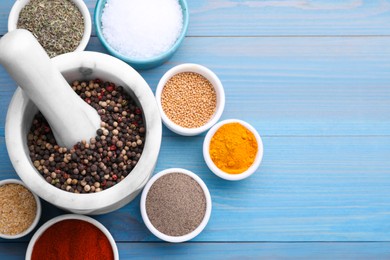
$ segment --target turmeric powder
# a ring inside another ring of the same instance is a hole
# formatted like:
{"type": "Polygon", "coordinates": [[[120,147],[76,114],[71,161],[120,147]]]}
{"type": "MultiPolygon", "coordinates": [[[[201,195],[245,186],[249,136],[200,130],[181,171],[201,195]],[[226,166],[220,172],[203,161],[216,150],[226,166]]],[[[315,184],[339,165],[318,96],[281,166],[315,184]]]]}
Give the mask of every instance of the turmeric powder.
{"type": "Polygon", "coordinates": [[[239,174],[245,172],[254,162],[258,149],[258,144],[256,138],[253,133],[241,124],[239,123],[229,123],[220,127],[216,132],[211,139],[209,150],[210,156],[215,165],[221,170],[230,174],[239,174]]]}

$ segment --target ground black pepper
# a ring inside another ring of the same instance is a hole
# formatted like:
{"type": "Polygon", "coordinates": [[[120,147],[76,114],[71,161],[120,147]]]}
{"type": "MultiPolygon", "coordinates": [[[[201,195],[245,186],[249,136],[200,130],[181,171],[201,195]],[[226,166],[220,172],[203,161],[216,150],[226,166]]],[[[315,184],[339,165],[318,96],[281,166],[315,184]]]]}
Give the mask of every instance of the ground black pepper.
{"type": "Polygon", "coordinates": [[[113,186],[125,178],[136,165],[142,153],[145,141],[145,127],[141,109],[121,87],[109,82],[105,82],[98,79],[88,82],[73,82],[72,87],[85,101],[97,110],[101,118],[101,127],[96,131],[97,136],[88,141],[83,140],[74,145],[70,150],[57,144],[50,127],[40,112],[35,116],[27,138],[31,161],[47,182],[60,189],[76,193],[85,193],[98,192],[113,186]]]}
{"type": "Polygon", "coordinates": [[[146,199],[146,210],[149,220],[156,229],[165,234],[172,236],[182,236],[188,234],[196,229],[200,224],[204,218],[206,211],[206,198],[203,190],[199,184],[191,177],[182,173],[170,173],[165,175],[164,175],[155,181],[148,192],[146,199]]]}

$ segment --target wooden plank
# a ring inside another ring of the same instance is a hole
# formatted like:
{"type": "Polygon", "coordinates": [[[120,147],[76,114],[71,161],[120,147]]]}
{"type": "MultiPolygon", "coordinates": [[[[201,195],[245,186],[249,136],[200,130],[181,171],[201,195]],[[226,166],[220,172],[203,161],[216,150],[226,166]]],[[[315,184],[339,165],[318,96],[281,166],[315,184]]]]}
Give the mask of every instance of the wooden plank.
{"type": "MultiPolygon", "coordinates": [[[[190,13],[189,36],[278,36],[282,35],[289,36],[316,35],[390,35],[390,0],[345,0],[341,1],[335,0],[314,0],[300,1],[294,0],[280,1],[247,1],[209,0],[187,0],[190,13]]],[[[0,34],[3,35],[7,30],[8,14],[15,0],[3,0],[0,9],[0,34]]],[[[96,0],[85,0],[93,18],[96,0]]],[[[96,35],[95,30],[91,34],[96,35]]]]}
{"type": "MultiPolygon", "coordinates": [[[[248,179],[238,182],[229,182],[218,178],[207,169],[201,153],[203,138],[199,136],[190,138],[186,137],[164,137],[161,151],[155,172],[172,167],[182,167],[197,173],[205,182],[210,190],[213,202],[213,209],[208,226],[194,241],[229,242],[296,241],[390,241],[390,202],[389,198],[390,184],[390,137],[264,137],[265,152],[263,162],[258,171],[248,179]]],[[[139,204],[139,196],[133,202],[123,208],[109,214],[95,217],[111,231],[116,241],[126,242],[149,241],[159,241],[146,228],[140,215],[139,204]]],[[[46,205],[44,216],[53,216],[60,213],[55,207],[46,205]]],[[[13,170],[1,170],[0,179],[17,177],[13,170]]],[[[3,140],[0,147],[0,158],[6,157],[3,140]]],[[[12,167],[2,159],[0,169],[10,169],[12,167]]]]}
{"type": "MultiPolygon", "coordinates": [[[[262,135],[321,135],[390,135],[390,129],[390,53],[390,37],[378,38],[374,37],[304,38],[236,38],[187,38],[175,56],[164,65],[141,73],[154,92],[160,78],[168,69],[177,64],[189,62],[202,64],[215,71],[224,85],[226,94],[226,107],[222,118],[239,118],[254,124],[262,135]]],[[[4,133],[5,116],[9,101],[16,86],[4,70],[0,67],[0,134],[4,133]]],[[[96,37],[89,43],[88,50],[104,52],[104,49],[96,37]]],[[[164,130],[164,135],[173,135],[170,131],[164,130]]]]}
{"type": "Polygon", "coordinates": [[[191,243],[179,244],[157,243],[135,243],[125,244],[121,243],[118,245],[121,259],[217,259],[322,259],[377,259],[377,260],[390,258],[390,252],[388,243],[191,243]]]}
{"type": "MultiPolygon", "coordinates": [[[[346,259],[356,260],[371,259],[382,260],[390,258],[390,243],[383,243],[379,242],[371,243],[367,242],[355,243],[244,243],[194,243],[188,242],[179,244],[159,243],[117,243],[120,259],[202,259],[284,259],[317,259],[321,260],[346,259]]],[[[0,243],[0,259],[15,260],[24,259],[25,254],[27,247],[27,243],[0,243]]]]}

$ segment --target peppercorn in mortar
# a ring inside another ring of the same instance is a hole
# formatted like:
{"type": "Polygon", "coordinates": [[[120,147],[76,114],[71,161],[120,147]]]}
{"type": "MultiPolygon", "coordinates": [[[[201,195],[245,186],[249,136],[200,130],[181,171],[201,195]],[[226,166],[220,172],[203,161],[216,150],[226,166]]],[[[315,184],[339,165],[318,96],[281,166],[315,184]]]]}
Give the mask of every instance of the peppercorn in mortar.
{"type": "Polygon", "coordinates": [[[113,186],[125,178],[136,165],[141,156],[144,146],[146,131],[141,109],[123,89],[123,87],[97,79],[86,82],[73,81],[72,87],[80,97],[98,111],[101,118],[101,126],[97,131],[96,136],[88,141],[83,140],[74,145],[70,150],[57,144],[51,129],[42,114],[38,113],[35,117],[27,137],[30,157],[33,164],[46,181],[56,187],[69,192],[82,193],[98,192],[113,186]]]}

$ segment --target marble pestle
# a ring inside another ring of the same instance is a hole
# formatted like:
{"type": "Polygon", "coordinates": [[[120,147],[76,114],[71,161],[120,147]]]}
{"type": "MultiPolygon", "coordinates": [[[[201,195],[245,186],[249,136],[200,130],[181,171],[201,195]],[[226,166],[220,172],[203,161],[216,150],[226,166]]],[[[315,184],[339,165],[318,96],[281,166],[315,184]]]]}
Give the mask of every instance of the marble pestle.
{"type": "Polygon", "coordinates": [[[87,142],[96,135],[96,131],[100,126],[100,117],[95,109],[90,106],[85,102],[74,92],[60,72],[53,64],[43,48],[29,31],[22,29],[17,29],[6,34],[0,40],[0,62],[10,75],[39,109],[47,120],[53,131],[55,139],[60,146],[71,148],[79,141],[86,140],[87,142]]]}

